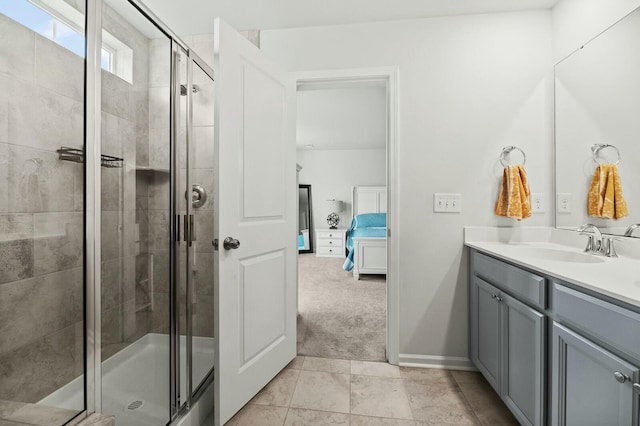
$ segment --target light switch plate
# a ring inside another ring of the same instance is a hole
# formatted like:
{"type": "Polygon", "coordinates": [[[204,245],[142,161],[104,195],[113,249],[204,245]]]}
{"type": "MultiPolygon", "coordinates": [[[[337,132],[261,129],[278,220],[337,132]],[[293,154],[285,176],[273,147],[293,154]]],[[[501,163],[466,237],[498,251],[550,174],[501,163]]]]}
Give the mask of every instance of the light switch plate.
{"type": "Polygon", "coordinates": [[[461,194],[457,193],[434,193],[434,204],[433,208],[434,212],[439,213],[460,213],[462,208],[461,203],[461,194]]]}

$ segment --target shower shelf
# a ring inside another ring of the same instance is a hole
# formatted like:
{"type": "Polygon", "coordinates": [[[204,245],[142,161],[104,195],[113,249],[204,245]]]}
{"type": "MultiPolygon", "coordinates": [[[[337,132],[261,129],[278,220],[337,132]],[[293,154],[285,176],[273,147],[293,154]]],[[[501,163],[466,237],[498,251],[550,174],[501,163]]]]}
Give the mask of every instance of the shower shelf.
{"type": "Polygon", "coordinates": [[[153,173],[162,174],[170,174],[170,170],[169,169],[161,168],[146,166],[136,166],[136,171],[140,173],[147,174],[155,174],[153,173]]]}
{"type": "MultiPolygon", "coordinates": [[[[56,151],[59,153],[59,159],[65,161],[69,161],[79,163],[84,163],[84,153],[82,149],[72,148],[63,146],[56,151]]],[[[124,160],[121,158],[103,154],[101,157],[101,166],[107,168],[122,168],[124,160]]]]}

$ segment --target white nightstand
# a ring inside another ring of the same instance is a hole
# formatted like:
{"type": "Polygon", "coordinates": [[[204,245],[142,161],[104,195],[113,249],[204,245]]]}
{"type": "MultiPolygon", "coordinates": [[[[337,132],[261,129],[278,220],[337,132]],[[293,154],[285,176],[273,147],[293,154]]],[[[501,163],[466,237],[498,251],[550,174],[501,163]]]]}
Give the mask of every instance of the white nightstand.
{"type": "Polygon", "coordinates": [[[316,241],[316,256],[327,257],[335,257],[344,258],[345,256],[346,229],[324,229],[315,231],[316,241]]]}

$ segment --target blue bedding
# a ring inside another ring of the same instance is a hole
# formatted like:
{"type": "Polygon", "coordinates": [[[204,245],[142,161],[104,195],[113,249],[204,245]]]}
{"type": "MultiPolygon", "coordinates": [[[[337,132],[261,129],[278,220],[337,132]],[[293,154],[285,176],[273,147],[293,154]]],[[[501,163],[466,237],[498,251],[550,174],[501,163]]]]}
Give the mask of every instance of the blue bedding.
{"type": "Polygon", "coordinates": [[[349,253],[343,265],[343,269],[348,272],[352,270],[354,266],[353,260],[354,256],[354,250],[353,237],[386,237],[387,233],[386,228],[386,213],[368,213],[366,214],[357,215],[353,217],[349,228],[346,235],[347,237],[346,243],[349,253]]]}

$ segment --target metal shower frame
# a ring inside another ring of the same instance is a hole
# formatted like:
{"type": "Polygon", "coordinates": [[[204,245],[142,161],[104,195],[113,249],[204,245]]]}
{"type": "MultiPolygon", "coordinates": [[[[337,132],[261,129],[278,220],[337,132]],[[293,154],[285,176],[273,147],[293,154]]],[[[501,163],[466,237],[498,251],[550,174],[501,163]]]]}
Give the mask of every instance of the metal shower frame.
{"type": "MultiPolygon", "coordinates": [[[[84,254],[85,318],[85,409],[68,424],[77,424],[94,412],[101,412],[102,389],[101,316],[101,184],[101,110],[102,106],[101,91],[101,73],[102,19],[104,0],[85,0],[86,11],[85,16],[86,51],[85,68],[85,250],[84,254]]],[[[213,374],[209,375],[200,387],[193,392],[191,374],[191,313],[187,310],[187,395],[185,404],[178,404],[178,392],[180,379],[179,358],[179,340],[177,286],[175,267],[176,251],[172,240],[171,249],[171,321],[170,410],[170,423],[190,408],[213,380],[213,374]]],[[[188,73],[188,87],[192,84],[192,65],[196,64],[213,80],[213,70],[147,7],[138,0],[126,0],[171,40],[172,63],[171,70],[171,129],[170,133],[172,166],[176,165],[177,158],[175,108],[180,96],[176,89],[175,56],[173,52],[184,50],[189,60],[188,73]]],[[[172,171],[171,186],[171,214],[175,216],[177,205],[176,173],[172,171]]],[[[187,128],[192,128],[191,97],[194,92],[187,90],[187,128]]],[[[171,220],[170,236],[176,235],[176,220],[171,220]]],[[[195,288],[187,284],[187,297],[191,300],[190,292],[195,288]]],[[[188,148],[190,134],[187,130],[187,144],[188,148]]]]}

